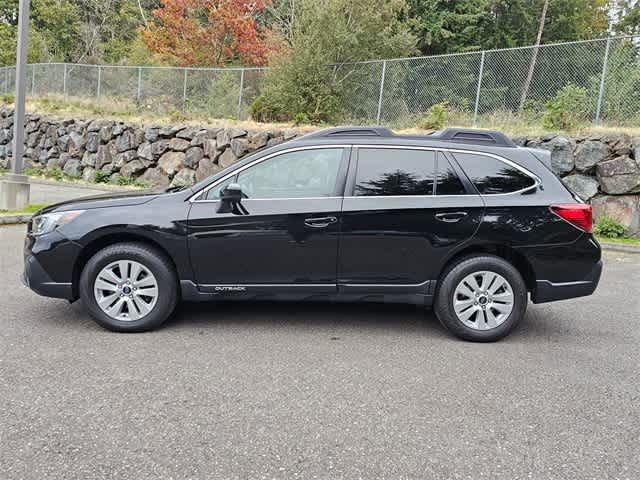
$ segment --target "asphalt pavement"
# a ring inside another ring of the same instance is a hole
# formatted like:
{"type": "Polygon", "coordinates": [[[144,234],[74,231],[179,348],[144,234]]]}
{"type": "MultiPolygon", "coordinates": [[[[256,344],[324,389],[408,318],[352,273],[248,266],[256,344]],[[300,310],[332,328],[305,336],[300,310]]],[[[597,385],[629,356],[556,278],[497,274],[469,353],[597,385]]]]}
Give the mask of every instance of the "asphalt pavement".
{"type": "Polygon", "coordinates": [[[143,334],[120,334],[104,331],[90,320],[81,304],[39,297],[20,284],[24,225],[0,228],[0,479],[236,479],[343,478],[488,479],[640,479],[640,254],[606,253],[603,278],[595,296],[544,305],[530,305],[525,319],[507,340],[491,344],[472,344],[450,337],[429,312],[410,306],[281,303],[184,305],[162,330],[143,334]]]}

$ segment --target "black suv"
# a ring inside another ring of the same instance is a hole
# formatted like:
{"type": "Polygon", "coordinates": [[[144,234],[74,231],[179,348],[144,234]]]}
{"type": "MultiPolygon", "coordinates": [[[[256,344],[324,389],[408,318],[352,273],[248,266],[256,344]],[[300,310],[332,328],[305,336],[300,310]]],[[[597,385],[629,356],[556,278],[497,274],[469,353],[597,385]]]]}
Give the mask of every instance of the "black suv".
{"type": "Polygon", "coordinates": [[[330,128],[255,153],[190,188],[86,198],[47,207],[35,215],[29,224],[25,248],[25,283],[38,294],[74,300],[81,298],[96,322],[112,331],[131,332],[157,328],[171,315],[179,301],[277,299],[282,300],[399,302],[433,306],[438,319],[454,334],[467,340],[492,341],[507,335],[524,315],[529,293],[534,304],[593,294],[602,270],[600,247],[591,234],[591,207],[569,192],[551,170],[549,152],[518,147],[499,131],[449,129],[427,136],[399,136],[384,128],[330,128]]]}

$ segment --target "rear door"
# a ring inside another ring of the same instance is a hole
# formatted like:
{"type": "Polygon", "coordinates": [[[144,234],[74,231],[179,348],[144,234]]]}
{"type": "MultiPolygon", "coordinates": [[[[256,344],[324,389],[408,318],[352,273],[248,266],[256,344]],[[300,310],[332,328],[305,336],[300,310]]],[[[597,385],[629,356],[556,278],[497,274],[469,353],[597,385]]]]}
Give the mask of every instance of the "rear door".
{"type": "Polygon", "coordinates": [[[456,165],[443,153],[432,149],[404,147],[359,146],[354,149],[343,203],[338,281],[342,291],[346,293],[360,293],[371,292],[404,294],[409,293],[426,293],[431,280],[435,280],[444,261],[450,252],[471,237],[481,221],[484,205],[482,199],[456,165]]]}

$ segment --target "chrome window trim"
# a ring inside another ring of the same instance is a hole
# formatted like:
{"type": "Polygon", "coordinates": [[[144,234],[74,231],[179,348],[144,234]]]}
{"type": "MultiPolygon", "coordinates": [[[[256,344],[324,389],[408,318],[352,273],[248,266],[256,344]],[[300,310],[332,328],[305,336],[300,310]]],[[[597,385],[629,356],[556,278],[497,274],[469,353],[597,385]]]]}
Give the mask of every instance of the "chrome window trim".
{"type": "Polygon", "coordinates": [[[481,151],[438,147],[429,147],[406,145],[349,144],[329,144],[327,145],[301,146],[278,151],[255,160],[233,171],[192,195],[188,201],[192,203],[204,203],[219,202],[219,199],[197,199],[222,182],[248,168],[261,162],[282,154],[298,151],[337,148],[360,148],[424,150],[425,151],[459,153],[464,153],[490,157],[507,164],[530,177],[534,182],[532,186],[512,192],[489,194],[441,195],[407,195],[385,196],[362,196],[346,195],[342,197],[331,196],[327,197],[295,197],[263,199],[245,199],[249,200],[266,200],[270,201],[277,200],[336,199],[343,198],[347,199],[364,198],[369,199],[382,198],[460,198],[473,196],[488,197],[496,197],[521,194],[537,188],[542,184],[539,177],[527,169],[514,162],[496,154],[481,151]]]}
{"type": "MultiPolygon", "coordinates": [[[[234,170],[211,184],[205,187],[190,197],[188,201],[194,203],[218,202],[220,199],[215,199],[211,200],[207,199],[198,199],[198,197],[205,194],[211,189],[231,177],[234,176],[248,168],[269,159],[282,154],[298,151],[325,149],[342,149],[349,148],[350,145],[341,144],[339,145],[328,145],[306,146],[293,147],[288,149],[281,150],[257,159],[239,168],[234,170]]],[[[290,200],[316,198],[343,198],[341,197],[316,197],[286,198],[278,198],[277,200],[290,200]]],[[[275,200],[277,199],[251,199],[254,200],[275,200]]]]}
{"type": "Polygon", "coordinates": [[[540,178],[532,172],[516,163],[501,156],[491,153],[474,150],[459,149],[443,147],[430,147],[397,145],[382,145],[360,144],[353,144],[352,148],[369,148],[398,149],[425,150],[437,152],[464,153],[490,157],[507,164],[520,171],[532,179],[535,183],[529,187],[512,192],[495,194],[482,194],[478,192],[477,194],[453,195],[421,195],[399,196],[346,196],[343,198],[396,198],[401,197],[416,198],[425,197],[423,198],[438,197],[468,197],[471,195],[478,195],[482,197],[489,197],[511,195],[519,194],[539,187],[541,183],[540,178]]]}

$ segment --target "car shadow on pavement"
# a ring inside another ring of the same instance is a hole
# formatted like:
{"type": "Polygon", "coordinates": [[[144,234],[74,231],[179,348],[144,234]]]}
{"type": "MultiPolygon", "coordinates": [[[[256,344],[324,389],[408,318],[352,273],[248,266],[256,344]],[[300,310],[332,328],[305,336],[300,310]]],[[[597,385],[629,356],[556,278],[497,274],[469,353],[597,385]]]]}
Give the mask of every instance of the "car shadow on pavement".
{"type": "Polygon", "coordinates": [[[231,301],[212,303],[181,303],[175,313],[163,328],[180,328],[196,324],[199,328],[210,326],[230,325],[288,327],[333,327],[379,330],[415,331],[445,334],[443,329],[431,311],[413,305],[395,304],[361,304],[318,302],[271,302],[267,301],[247,302],[235,302],[231,301]]]}
{"type": "MultiPolygon", "coordinates": [[[[342,333],[346,331],[378,333],[385,332],[407,335],[414,335],[459,341],[443,328],[431,310],[412,305],[398,304],[307,302],[235,302],[229,301],[212,303],[180,303],[172,317],[161,327],[160,331],[196,329],[200,331],[213,330],[224,327],[265,329],[291,328],[306,329],[339,329],[342,333]]],[[[571,335],[570,331],[563,327],[561,320],[550,308],[529,305],[525,318],[504,341],[513,342],[529,342],[533,340],[558,341],[571,335]]],[[[103,330],[92,321],[81,302],[66,306],[73,311],[73,315],[59,314],[46,315],[41,321],[57,321],[66,323],[66,328],[103,330]],[[84,320],[69,326],[69,319],[75,317],[84,320]]],[[[56,302],[48,305],[61,305],[56,302]]]]}

